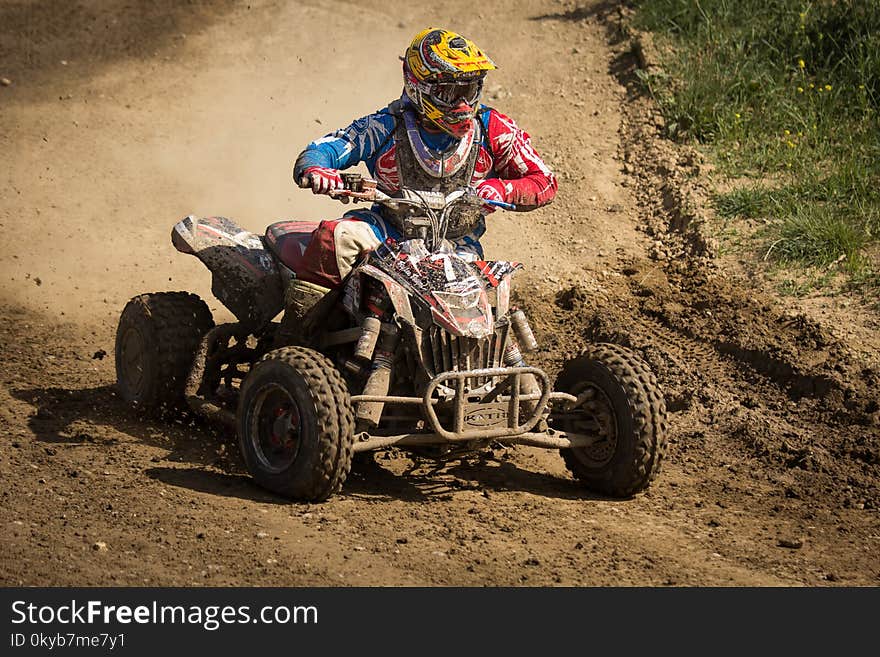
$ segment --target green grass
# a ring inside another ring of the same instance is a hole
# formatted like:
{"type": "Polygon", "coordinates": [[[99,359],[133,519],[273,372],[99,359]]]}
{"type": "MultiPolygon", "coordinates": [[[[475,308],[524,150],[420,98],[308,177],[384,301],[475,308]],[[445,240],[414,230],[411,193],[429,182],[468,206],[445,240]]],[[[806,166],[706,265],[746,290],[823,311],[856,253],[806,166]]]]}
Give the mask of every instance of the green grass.
{"type": "Polygon", "coordinates": [[[866,252],[880,240],[880,0],[637,0],[637,26],[655,32],[662,56],[663,72],[639,72],[642,82],[663,110],[668,137],[703,144],[713,155],[721,173],[741,182],[729,192],[716,195],[715,206],[720,217],[761,219],[766,227],[756,233],[770,259],[782,264],[821,267],[837,264],[857,282],[875,281],[866,252]]]}
{"type": "Polygon", "coordinates": [[[716,195],[714,199],[716,210],[720,216],[726,219],[737,218],[759,218],[767,216],[771,211],[773,204],[772,190],[753,185],[739,187],[727,193],[716,195]]]}

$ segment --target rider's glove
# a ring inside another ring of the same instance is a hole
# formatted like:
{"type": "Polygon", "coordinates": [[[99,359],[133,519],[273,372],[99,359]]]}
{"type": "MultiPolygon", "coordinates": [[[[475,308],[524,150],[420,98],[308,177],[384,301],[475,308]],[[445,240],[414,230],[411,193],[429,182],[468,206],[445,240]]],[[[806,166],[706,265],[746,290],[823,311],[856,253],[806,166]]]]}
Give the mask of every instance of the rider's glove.
{"type": "Polygon", "coordinates": [[[343,180],[336,169],[315,166],[311,166],[303,171],[301,186],[306,187],[311,187],[314,194],[326,194],[332,190],[340,190],[344,188],[343,180]]]}
{"type": "MultiPolygon", "coordinates": [[[[502,202],[505,202],[503,182],[499,179],[494,178],[490,179],[486,179],[477,184],[475,189],[477,196],[484,199],[502,202]]],[[[495,211],[496,207],[492,205],[483,203],[482,208],[483,214],[488,214],[495,211]]]]}

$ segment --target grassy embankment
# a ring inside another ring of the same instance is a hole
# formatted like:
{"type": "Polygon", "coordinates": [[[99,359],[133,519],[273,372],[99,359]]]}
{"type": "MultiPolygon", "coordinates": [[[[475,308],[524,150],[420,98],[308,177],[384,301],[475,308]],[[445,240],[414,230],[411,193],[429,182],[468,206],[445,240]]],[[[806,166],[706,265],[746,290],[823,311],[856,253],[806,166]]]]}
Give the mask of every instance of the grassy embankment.
{"type": "Polygon", "coordinates": [[[874,296],[880,287],[880,26],[880,0],[637,0],[636,26],[653,32],[662,57],[663,73],[640,76],[663,111],[669,137],[704,144],[726,182],[715,195],[715,211],[725,222],[723,245],[759,247],[762,258],[774,262],[785,292],[802,293],[828,282],[836,274],[874,296]]]}

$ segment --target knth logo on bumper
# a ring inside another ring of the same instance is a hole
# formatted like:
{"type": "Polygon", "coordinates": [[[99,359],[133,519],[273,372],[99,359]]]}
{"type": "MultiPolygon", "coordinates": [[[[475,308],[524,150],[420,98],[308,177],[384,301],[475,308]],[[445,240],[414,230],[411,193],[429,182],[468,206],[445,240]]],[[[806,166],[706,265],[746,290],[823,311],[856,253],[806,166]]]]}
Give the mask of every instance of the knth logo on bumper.
{"type": "Polygon", "coordinates": [[[318,624],[318,609],[314,606],[265,606],[253,611],[250,606],[190,605],[161,605],[155,601],[148,605],[111,605],[94,600],[81,603],[71,599],[71,603],[55,606],[34,604],[19,600],[12,603],[12,624],[91,624],[95,623],[112,624],[188,624],[202,626],[205,630],[214,631],[224,624],[260,623],[267,624],[318,624]]]}
{"type": "Polygon", "coordinates": [[[507,424],[509,413],[505,408],[495,407],[490,407],[486,408],[479,408],[464,415],[464,421],[467,425],[480,428],[487,428],[507,424]]]}

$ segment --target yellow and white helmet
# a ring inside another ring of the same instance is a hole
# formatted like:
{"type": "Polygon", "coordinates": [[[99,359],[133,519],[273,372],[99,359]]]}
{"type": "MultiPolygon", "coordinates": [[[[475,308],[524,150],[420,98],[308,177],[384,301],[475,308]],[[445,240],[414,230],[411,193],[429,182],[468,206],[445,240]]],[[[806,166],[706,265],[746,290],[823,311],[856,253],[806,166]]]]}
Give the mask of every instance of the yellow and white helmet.
{"type": "Polygon", "coordinates": [[[459,139],[468,132],[482,92],[483,80],[487,72],[497,68],[493,61],[472,41],[454,32],[437,28],[426,28],[414,37],[403,57],[404,89],[407,96],[425,118],[442,130],[459,139]]]}

